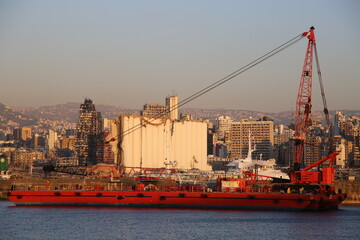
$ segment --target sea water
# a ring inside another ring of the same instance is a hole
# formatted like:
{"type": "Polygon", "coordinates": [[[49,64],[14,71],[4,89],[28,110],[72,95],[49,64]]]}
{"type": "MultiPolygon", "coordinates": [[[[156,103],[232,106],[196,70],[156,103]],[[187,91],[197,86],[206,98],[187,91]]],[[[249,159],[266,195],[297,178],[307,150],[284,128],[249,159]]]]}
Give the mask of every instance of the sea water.
{"type": "Polygon", "coordinates": [[[340,206],[339,210],[319,212],[254,211],[222,210],[159,209],[131,208],[63,207],[15,207],[10,201],[1,201],[0,206],[0,239],[4,240],[31,239],[115,239],[187,239],[283,239],[360,239],[360,207],[350,207],[340,206]]]}

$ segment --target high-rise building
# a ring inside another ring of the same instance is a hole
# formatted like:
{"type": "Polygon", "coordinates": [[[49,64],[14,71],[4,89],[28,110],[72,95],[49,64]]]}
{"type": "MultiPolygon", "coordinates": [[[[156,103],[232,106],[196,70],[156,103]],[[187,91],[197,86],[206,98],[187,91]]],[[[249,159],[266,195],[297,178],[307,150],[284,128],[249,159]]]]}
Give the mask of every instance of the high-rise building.
{"type": "Polygon", "coordinates": [[[21,128],[14,128],[13,131],[14,140],[21,140],[26,141],[26,140],[31,138],[32,136],[31,128],[29,127],[23,127],[21,128]]]}
{"type": "Polygon", "coordinates": [[[166,99],[166,106],[168,110],[170,119],[173,120],[178,120],[178,115],[179,117],[178,110],[178,96],[168,96],[166,99]]]}
{"type": "MultiPolygon", "coordinates": [[[[110,135],[110,133],[106,131],[104,131],[103,135],[104,141],[103,139],[102,144],[98,144],[97,155],[98,163],[103,162],[101,163],[113,164],[115,159],[115,156],[113,151],[112,150],[112,146],[110,143],[110,141],[107,141],[107,140],[110,135]]],[[[111,128],[110,126],[109,129],[111,128]]]]}
{"type": "Polygon", "coordinates": [[[191,114],[183,113],[181,113],[180,116],[180,120],[187,121],[189,121],[194,120],[191,114]]]}
{"type": "Polygon", "coordinates": [[[172,120],[178,120],[178,96],[170,96],[166,98],[166,105],[160,104],[145,104],[141,113],[144,116],[157,118],[160,117],[170,118],[172,120]]]}
{"type": "Polygon", "coordinates": [[[32,141],[33,139],[33,148],[38,148],[40,144],[39,141],[39,136],[40,138],[39,134],[36,133],[33,137],[32,141]]]}
{"type": "Polygon", "coordinates": [[[75,136],[61,136],[59,140],[59,146],[61,149],[65,149],[74,150],[75,138],[75,136]]]}
{"type": "Polygon", "coordinates": [[[111,128],[111,123],[113,120],[107,118],[103,118],[103,130],[105,131],[109,131],[111,128]]]}
{"type": "Polygon", "coordinates": [[[333,131],[334,131],[333,135],[344,135],[345,125],[346,118],[345,115],[340,112],[335,112],[334,123],[333,131]]]}
{"type": "Polygon", "coordinates": [[[32,134],[31,127],[22,127],[21,130],[20,134],[21,134],[20,138],[25,141],[26,140],[30,139],[32,136],[32,134]]]}
{"type": "Polygon", "coordinates": [[[283,125],[277,125],[275,126],[274,137],[274,157],[276,160],[277,165],[284,166],[289,166],[292,164],[293,160],[294,152],[293,154],[294,142],[290,140],[293,137],[294,131],[288,127],[283,125]]]}
{"type": "Polygon", "coordinates": [[[143,116],[154,117],[167,117],[168,115],[167,111],[167,107],[161,104],[145,104],[143,108],[142,114],[143,116]]]}
{"type": "Polygon", "coordinates": [[[306,143],[304,147],[304,162],[305,166],[308,166],[318,161],[322,158],[321,155],[321,150],[322,138],[319,136],[307,136],[306,143]]]}
{"type": "Polygon", "coordinates": [[[244,158],[247,156],[249,145],[249,135],[251,138],[251,143],[255,146],[255,150],[252,155],[252,159],[258,159],[267,160],[273,157],[274,133],[274,125],[273,121],[249,121],[245,119],[242,119],[241,122],[233,122],[231,126],[231,154],[230,154],[232,158],[244,158]]]}
{"type": "Polygon", "coordinates": [[[15,141],[20,140],[20,128],[14,128],[13,131],[13,138],[15,141]]]}
{"type": "Polygon", "coordinates": [[[227,158],[227,153],[228,153],[226,145],[225,145],[221,143],[216,143],[213,148],[213,155],[217,157],[223,158],[227,158]]]}
{"type": "Polygon", "coordinates": [[[347,164],[346,147],[346,140],[340,136],[339,135],[335,135],[337,136],[334,136],[333,144],[335,145],[335,148],[332,148],[339,153],[336,157],[335,165],[336,163],[336,165],[342,167],[340,168],[345,168],[347,164]]]}
{"type": "Polygon", "coordinates": [[[25,168],[26,167],[30,167],[35,161],[40,159],[44,159],[44,154],[40,151],[25,149],[21,149],[18,149],[12,153],[11,158],[11,163],[12,165],[17,167],[21,167],[25,168]]]}
{"type": "Polygon", "coordinates": [[[101,113],[96,111],[95,106],[91,99],[85,98],[84,103],[80,105],[79,117],[77,122],[76,129],[75,150],[76,156],[80,165],[91,164],[97,164],[97,147],[102,140],[102,120],[101,113]]]}
{"type": "Polygon", "coordinates": [[[58,135],[57,137],[57,132],[54,131],[50,129],[48,132],[48,133],[46,137],[46,146],[47,150],[53,150],[51,149],[55,148],[55,144],[57,141],[58,135]]]}
{"type": "Polygon", "coordinates": [[[360,147],[356,146],[353,147],[353,151],[352,156],[353,154],[352,161],[352,166],[356,168],[359,168],[360,166],[360,147]]]}
{"type": "Polygon", "coordinates": [[[219,140],[224,139],[226,132],[230,132],[231,128],[232,121],[231,117],[227,116],[219,116],[216,120],[216,133],[218,134],[218,138],[219,140]]]}

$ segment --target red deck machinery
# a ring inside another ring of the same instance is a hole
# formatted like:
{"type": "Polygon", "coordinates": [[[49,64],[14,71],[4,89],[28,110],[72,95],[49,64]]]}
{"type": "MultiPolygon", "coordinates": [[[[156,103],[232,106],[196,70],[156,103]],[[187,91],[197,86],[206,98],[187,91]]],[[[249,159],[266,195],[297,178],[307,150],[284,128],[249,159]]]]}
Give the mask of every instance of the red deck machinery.
{"type": "Polygon", "coordinates": [[[334,164],[336,157],[339,153],[338,152],[334,152],[328,156],[307,167],[302,169],[303,170],[295,171],[290,173],[290,177],[291,183],[311,184],[334,184],[334,164]],[[313,168],[317,167],[319,168],[321,164],[329,159],[330,163],[327,167],[322,167],[321,172],[320,170],[314,171],[309,171],[313,168]]]}

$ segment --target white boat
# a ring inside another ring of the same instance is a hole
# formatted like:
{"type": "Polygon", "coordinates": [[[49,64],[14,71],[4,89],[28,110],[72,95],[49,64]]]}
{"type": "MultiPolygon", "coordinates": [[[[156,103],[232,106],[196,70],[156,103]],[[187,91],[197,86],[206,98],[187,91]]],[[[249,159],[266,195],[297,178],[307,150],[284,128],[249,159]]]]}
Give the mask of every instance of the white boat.
{"type": "Polygon", "coordinates": [[[280,170],[276,169],[275,166],[276,166],[275,159],[263,160],[253,160],[252,158],[252,154],[256,149],[257,148],[252,148],[251,143],[251,135],[249,131],[249,144],[247,157],[244,159],[237,159],[230,162],[227,166],[229,167],[228,172],[233,173],[235,174],[244,172],[251,171],[255,172],[257,174],[272,177],[278,178],[289,179],[289,176],[285,173],[280,170]]]}

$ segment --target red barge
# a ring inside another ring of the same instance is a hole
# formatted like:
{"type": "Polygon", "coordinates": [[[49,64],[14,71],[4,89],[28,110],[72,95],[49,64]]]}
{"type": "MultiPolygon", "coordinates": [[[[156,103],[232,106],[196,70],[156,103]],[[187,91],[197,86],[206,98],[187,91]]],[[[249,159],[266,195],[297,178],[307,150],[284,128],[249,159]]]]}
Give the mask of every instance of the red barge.
{"type": "MultiPolygon", "coordinates": [[[[135,185],[127,185],[114,182],[102,185],[52,185],[49,180],[46,185],[35,185],[25,190],[12,189],[9,193],[9,199],[17,206],[86,206],[109,207],[141,207],[164,208],[186,208],[209,209],[232,209],[255,210],[272,210],[313,211],[337,209],[340,203],[346,199],[346,194],[341,193],[340,189],[336,194],[334,184],[334,167],[323,167],[321,171],[307,171],[313,167],[309,166],[310,168],[295,172],[290,174],[291,183],[274,183],[274,179],[249,172],[245,172],[240,178],[220,178],[212,182],[214,185],[202,186],[191,185],[185,186],[159,186],[149,183],[148,179],[143,176],[137,180],[142,179],[142,183],[135,185]]],[[[319,164],[329,159],[333,160],[338,153],[334,153],[316,163],[319,164]]]]}
{"type": "Polygon", "coordinates": [[[260,188],[256,191],[243,192],[239,189],[219,192],[195,191],[180,189],[165,191],[115,190],[39,190],[33,191],[27,190],[23,191],[19,190],[15,190],[10,192],[9,200],[13,202],[17,206],[81,206],[116,207],[143,207],[166,208],[187,208],[210,209],[233,209],[256,210],[313,210],[311,211],[337,209],[339,204],[346,198],[346,194],[319,193],[315,194],[268,192],[263,192],[266,188],[260,188]]]}

